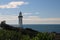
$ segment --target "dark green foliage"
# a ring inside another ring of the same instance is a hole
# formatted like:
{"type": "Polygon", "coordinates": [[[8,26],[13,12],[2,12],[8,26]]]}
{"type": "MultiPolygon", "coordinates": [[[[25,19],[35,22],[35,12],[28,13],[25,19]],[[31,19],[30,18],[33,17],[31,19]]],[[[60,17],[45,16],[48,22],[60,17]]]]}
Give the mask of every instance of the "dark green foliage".
{"type": "Polygon", "coordinates": [[[33,39],[31,40],[53,40],[55,36],[55,34],[54,33],[50,33],[44,32],[46,33],[38,33],[37,36],[33,37],[33,39]]]}
{"type": "Polygon", "coordinates": [[[21,33],[19,32],[6,30],[0,30],[0,40],[19,40],[21,36],[21,33]]]}
{"type": "Polygon", "coordinates": [[[54,33],[50,33],[44,32],[45,33],[39,32],[38,31],[38,35],[37,33],[35,37],[33,35],[32,39],[28,34],[25,35],[20,32],[15,31],[11,30],[6,30],[0,29],[0,40],[53,40],[55,36],[55,34],[54,33]]]}

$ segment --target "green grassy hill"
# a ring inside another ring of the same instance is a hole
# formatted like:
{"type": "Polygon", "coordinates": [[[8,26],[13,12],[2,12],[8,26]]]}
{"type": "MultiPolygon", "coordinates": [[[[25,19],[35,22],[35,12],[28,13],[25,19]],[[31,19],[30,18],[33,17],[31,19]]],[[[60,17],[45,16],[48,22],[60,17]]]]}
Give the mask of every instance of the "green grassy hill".
{"type": "Polygon", "coordinates": [[[45,32],[44,33],[40,32],[37,31],[29,28],[24,29],[22,28],[16,28],[7,24],[3,23],[1,23],[0,27],[4,28],[2,29],[0,29],[0,40],[53,40],[55,37],[55,33],[51,33],[45,32]]]}
{"type": "Polygon", "coordinates": [[[35,35],[37,36],[34,36],[30,37],[30,36],[27,31],[26,34],[21,34],[23,33],[19,31],[19,32],[11,30],[0,29],[0,40],[53,40],[55,36],[55,34],[54,33],[50,33],[44,32],[46,33],[39,32],[35,35]]]}

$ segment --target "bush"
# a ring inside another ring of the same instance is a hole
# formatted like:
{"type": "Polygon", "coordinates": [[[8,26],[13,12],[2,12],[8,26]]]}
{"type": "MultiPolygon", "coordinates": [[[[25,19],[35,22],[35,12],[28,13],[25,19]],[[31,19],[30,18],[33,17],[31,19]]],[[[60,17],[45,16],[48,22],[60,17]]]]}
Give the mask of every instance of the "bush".
{"type": "Polygon", "coordinates": [[[55,36],[55,34],[54,33],[50,33],[50,34],[46,32],[42,33],[43,32],[39,32],[38,35],[37,33],[35,37],[30,38],[30,36],[26,34],[26,35],[20,33],[22,32],[19,32],[11,30],[4,30],[0,29],[0,40],[53,40],[55,36]]]}

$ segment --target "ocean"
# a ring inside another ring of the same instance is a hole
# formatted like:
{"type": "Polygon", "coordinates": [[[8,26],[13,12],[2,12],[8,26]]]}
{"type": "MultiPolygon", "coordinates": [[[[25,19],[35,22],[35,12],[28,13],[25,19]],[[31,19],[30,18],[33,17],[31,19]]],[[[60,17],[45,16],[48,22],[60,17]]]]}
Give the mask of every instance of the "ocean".
{"type": "MultiPolygon", "coordinates": [[[[30,28],[34,30],[36,30],[40,32],[55,32],[60,33],[60,24],[27,24],[22,26],[24,27],[22,28],[30,28]]],[[[14,25],[12,26],[18,27],[18,25],[14,25]]]]}

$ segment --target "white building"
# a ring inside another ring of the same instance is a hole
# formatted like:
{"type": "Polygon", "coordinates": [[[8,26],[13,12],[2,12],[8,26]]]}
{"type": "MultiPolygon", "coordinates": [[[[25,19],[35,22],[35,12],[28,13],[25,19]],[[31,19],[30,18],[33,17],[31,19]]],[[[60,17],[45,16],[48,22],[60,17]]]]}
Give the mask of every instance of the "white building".
{"type": "Polygon", "coordinates": [[[23,28],[22,24],[22,20],[23,16],[22,17],[22,12],[20,12],[18,17],[19,21],[19,27],[23,28]]]}

